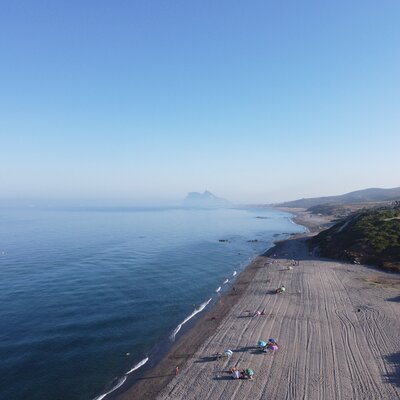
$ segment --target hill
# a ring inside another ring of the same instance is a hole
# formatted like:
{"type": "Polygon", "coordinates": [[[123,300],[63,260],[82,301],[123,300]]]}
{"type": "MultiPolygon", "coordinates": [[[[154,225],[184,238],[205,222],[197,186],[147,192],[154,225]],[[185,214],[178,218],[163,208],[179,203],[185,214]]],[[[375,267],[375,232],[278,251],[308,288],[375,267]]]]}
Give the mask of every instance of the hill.
{"type": "Polygon", "coordinates": [[[398,271],[400,271],[400,205],[395,206],[358,211],[343,219],[328,229],[309,239],[309,244],[311,248],[317,249],[320,255],[327,257],[374,265],[398,271]]]}
{"type": "Polygon", "coordinates": [[[274,206],[293,208],[307,208],[319,205],[332,204],[340,205],[341,204],[347,204],[370,203],[386,201],[400,200],[400,187],[396,188],[389,189],[371,188],[355,191],[341,195],[312,198],[305,198],[287,202],[276,204],[274,206]]]}
{"type": "Polygon", "coordinates": [[[220,198],[208,191],[203,192],[205,193],[189,192],[184,200],[183,205],[187,207],[211,208],[222,207],[228,207],[232,204],[230,202],[222,198],[220,198]]]}

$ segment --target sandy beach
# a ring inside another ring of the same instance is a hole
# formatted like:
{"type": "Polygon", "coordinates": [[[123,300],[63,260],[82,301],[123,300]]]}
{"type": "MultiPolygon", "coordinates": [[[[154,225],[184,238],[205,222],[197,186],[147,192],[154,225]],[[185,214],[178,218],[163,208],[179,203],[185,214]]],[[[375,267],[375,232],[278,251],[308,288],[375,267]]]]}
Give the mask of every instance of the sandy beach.
{"type": "MultiPolygon", "coordinates": [[[[144,374],[137,384],[114,397],[122,400],[145,399],[321,399],[400,399],[400,276],[369,267],[316,258],[310,255],[305,244],[305,237],[299,236],[279,243],[264,255],[257,258],[239,277],[234,289],[222,297],[212,310],[201,317],[190,331],[180,337],[176,344],[156,367],[144,374]],[[239,369],[252,368],[256,374],[254,380],[234,380],[227,371],[234,366],[239,369]],[[272,354],[262,352],[256,347],[259,340],[276,338],[280,348],[272,354]],[[215,359],[214,355],[230,348],[234,354],[228,359],[215,359]],[[273,290],[282,284],[286,286],[286,294],[275,294],[273,290]],[[255,312],[263,310],[265,315],[254,316],[255,312]],[[299,262],[290,269],[293,259],[299,262]],[[179,365],[179,374],[174,370],[179,365]]],[[[312,232],[328,221],[320,220],[299,212],[296,221],[306,224],[312,232]]]]}

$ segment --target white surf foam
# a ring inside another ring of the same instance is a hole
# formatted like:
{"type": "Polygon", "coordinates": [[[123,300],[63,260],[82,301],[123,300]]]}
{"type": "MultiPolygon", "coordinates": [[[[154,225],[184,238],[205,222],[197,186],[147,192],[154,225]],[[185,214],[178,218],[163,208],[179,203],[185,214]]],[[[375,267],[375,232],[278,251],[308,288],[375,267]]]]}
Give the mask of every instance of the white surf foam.
{"type": "Polygon", "coordinates": [[[127,378],[128,377],[124,376],[118,382],[111,390],[95,398],[94,400],[101,400],[111,393],[116,390],[123,385],[127,378]]]}
{"type": "Polygon", "coordinates": [[[221,289],[221,286],[219,286],[216,290],[217,294],[221,289]]]}
{"type": "Polygon", "coordinates": [[[223,284],[227,284],[229,281],[229,279],[226,279],[223,283],[223,284]]]}
{"type": "Polygon", "coordinates": [[[236,276],[237,272],[238,271],[234,271],[232,276],[236,276]]]}
{"type": "Polygon", "coordinates": [[[146,364],[149,359],[147,356],[146,358],[142,360],[138,363],[131,369],[127,372],[125,373],[128,374],[129,374],[138,369],[145,364],[146,364]]]}
{"type": "Polygon", "coordinates": [[[200,312],[211,302],[212,298],[209,299],[209,300],[203,303],[197,308],[187,317],[177,326],[173,332],[170,337],[171,340],[175,340],[175,338],[177,334],[185,323],[186,323],[197,314],[200,312]]]}

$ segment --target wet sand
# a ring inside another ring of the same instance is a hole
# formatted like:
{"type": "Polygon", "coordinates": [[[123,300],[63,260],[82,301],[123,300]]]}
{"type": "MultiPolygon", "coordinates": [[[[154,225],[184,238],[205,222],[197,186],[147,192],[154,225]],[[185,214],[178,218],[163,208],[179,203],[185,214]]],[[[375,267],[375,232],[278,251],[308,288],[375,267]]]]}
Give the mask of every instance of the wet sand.
{"type": "MultiPolygon", "coordinates": [[[[134,386],[116,397],[123,400],[144,399],[292,399],[400,399],[400,276],[367,267],[314,258],[310,255],[304,242],[305,238],[300,236],[279,243],[266,254],[257,258],[239,277],[235,285],[236,290],[225,294],[212,310],[201,317],[192,329],[181,337],[165,358],[153,369],[147,372],[134,386]],[[232,367],[242,369],[250,367],[256,372],[254,381],[233,380],[226,371],[232,367]],[[281,348],[273,354],[264,354],[256,348],[258,340],[267,340],[271,337],[277,338],[281,348]],[[215,360],[214,354],[230,348],[233,352],[232,358],[215,360]],[[282,295],[275,294],[274,289],[284,283],[288,291],[282,295]],[[265,310],[265,315],[254,317],[256,310],[265,310]],[[292,258],[300,262],[291,270],[292,258]],[[179,374],[175,376],[175,366],[179,366],[179,374]]],[[[321,222],[313,220],[315,231],[321,222]]]]}

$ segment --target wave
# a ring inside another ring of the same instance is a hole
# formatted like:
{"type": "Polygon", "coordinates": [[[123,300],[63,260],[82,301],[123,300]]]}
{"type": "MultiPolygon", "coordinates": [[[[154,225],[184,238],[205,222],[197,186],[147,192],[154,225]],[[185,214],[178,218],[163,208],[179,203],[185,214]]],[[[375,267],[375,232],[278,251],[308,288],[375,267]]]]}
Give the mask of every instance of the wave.
{"type": "Polygon", "coordinates": [[[223,284],[227,284],[229,281],[229,279],[226,279],[223,283],[223,284]]]}
{"type": "Polygon", "coordinates": [[[123,385],[127,378],[126,376],[123,376],[111,390],[95,398],[94,400],[101,400],[111,393],[116,390],[123,385]]]}
{"type": "Polygon", "coordinates": [[[219,286],[216,290],[217,294],[221,289],[221,286],[219,286]]]}
{"type": "Polygon", "coordinates": [[[171,335],[170,338],[172,341],[176,339],[175,338],[177,334],[185,323],[187,322],[197,314],[200,312],[211,302],[212,298],[209,299],[209,300],[203,303],[197,308],[187,317],[177,326],[171,335]]]}
{"type": "Polygon", "coordinates": [[[237,273],[237,271],[234,271],[232,276],[235,276],[237,273]]]}
{"type": "Polygon", "coordinates": [[[125,373],[128,374],[129,374],[136,370],[145,364],[149,359],[147,356],[146,358],[142,360],[138,363],[131,369],[127,372],[125,373]]]}

